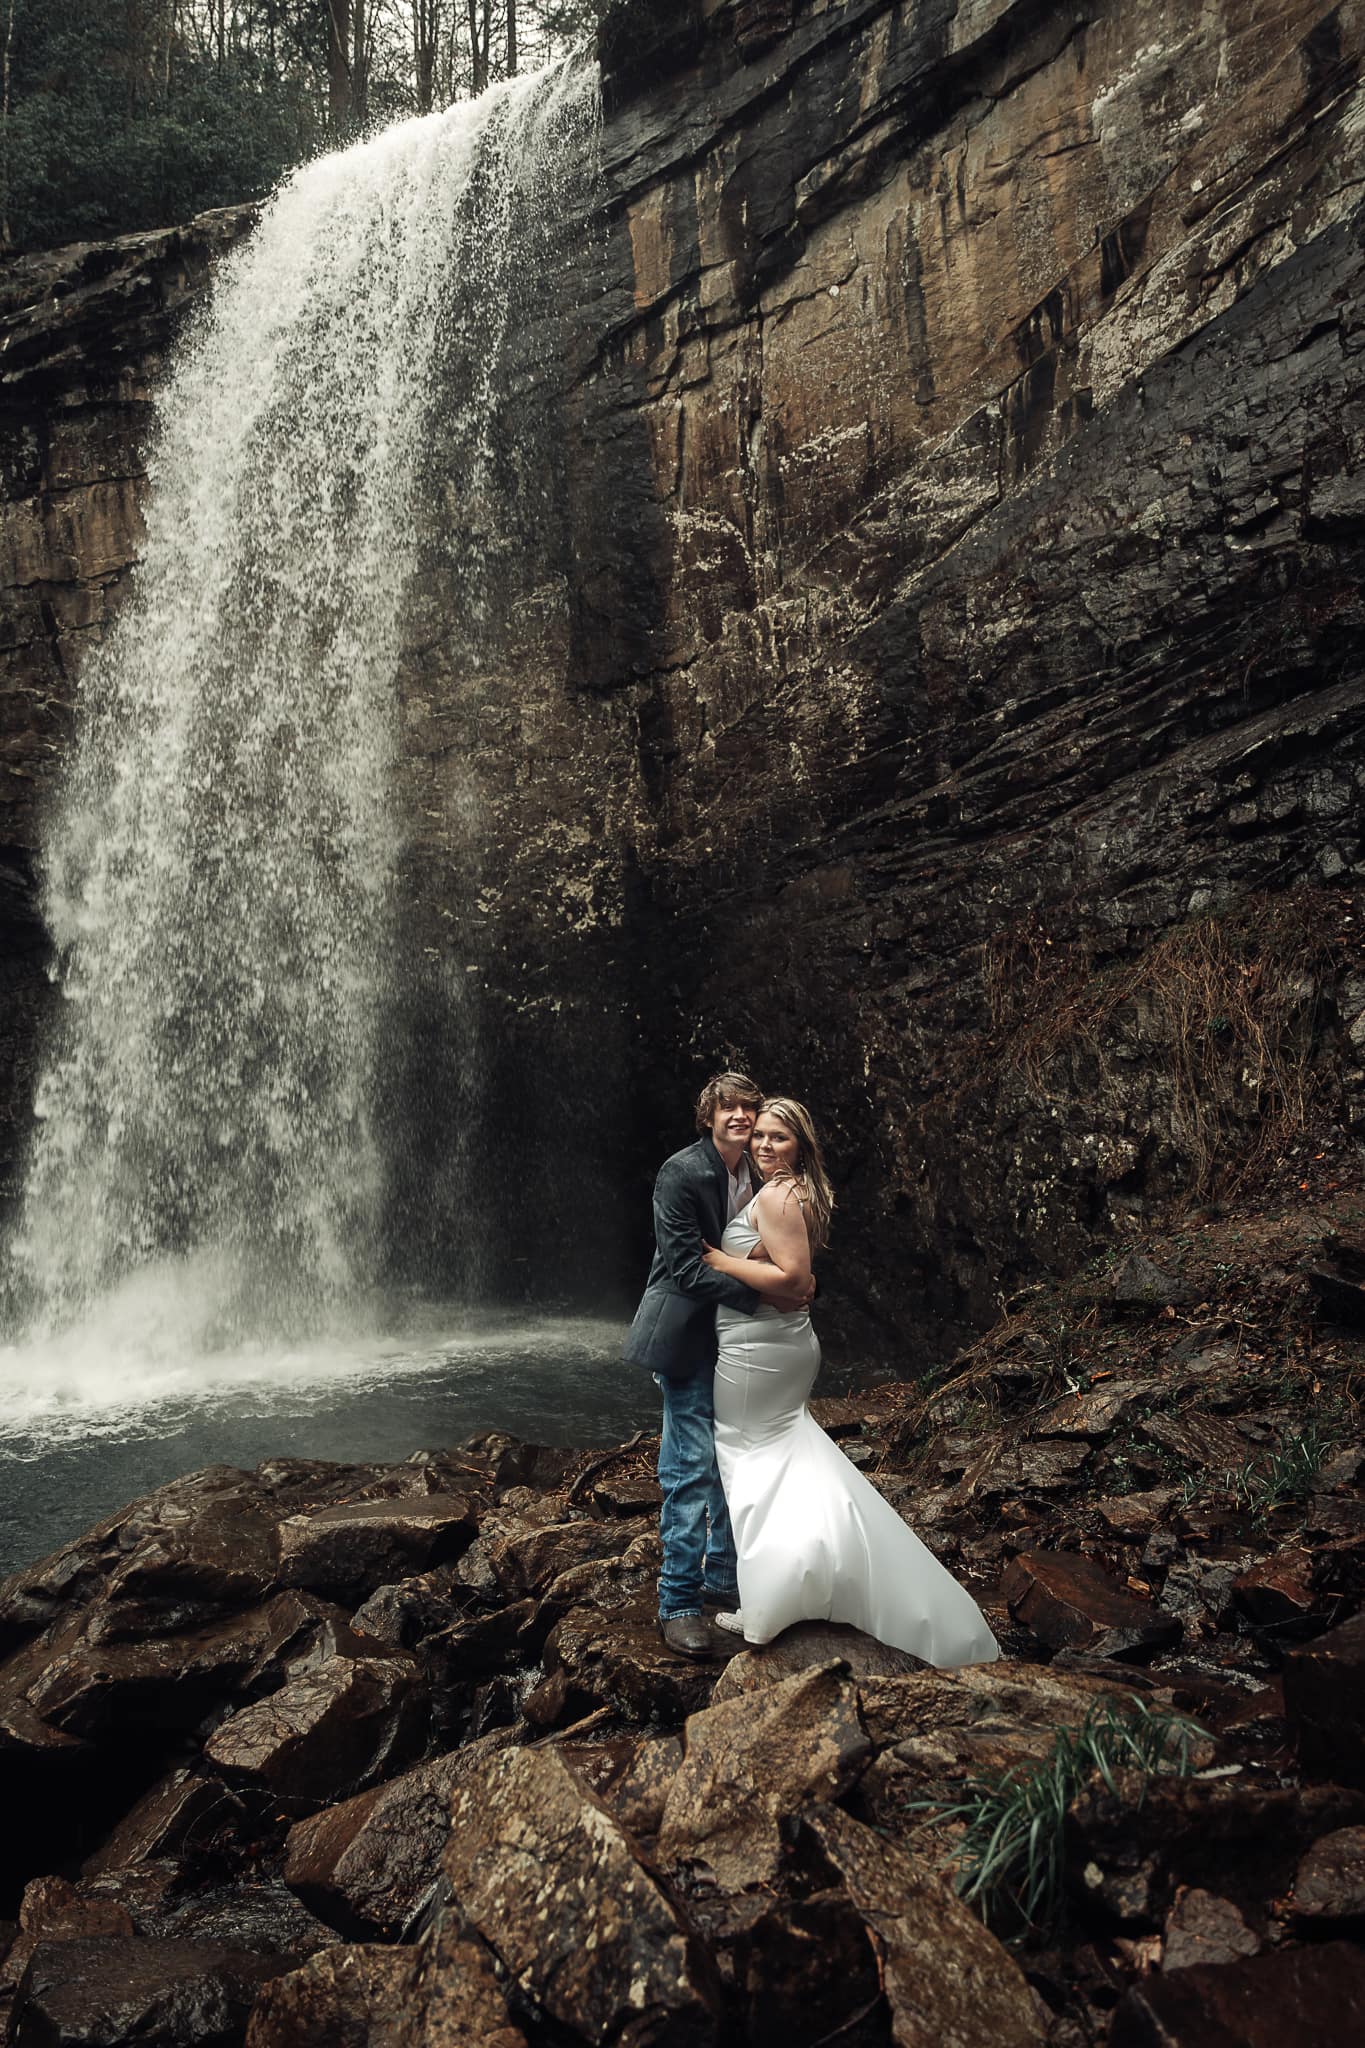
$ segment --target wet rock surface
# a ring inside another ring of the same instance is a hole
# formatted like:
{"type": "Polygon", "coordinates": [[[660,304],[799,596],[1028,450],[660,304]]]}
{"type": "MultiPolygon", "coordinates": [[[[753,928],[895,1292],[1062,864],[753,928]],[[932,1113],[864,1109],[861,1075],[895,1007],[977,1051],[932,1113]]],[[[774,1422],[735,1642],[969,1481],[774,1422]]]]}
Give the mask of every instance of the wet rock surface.
{"type": "Polygon", "coordinates": [[[982,1601],[1006,1653],[996,1664],[943,1673],[829,1623],[801,1623],[769,1647],[699,1664],[668,1654],[655,1628],[656,1526],[621,1504],[647,1495],[656,1441],[574,1456],[483,1439],[399,1468],[298,1462],[191,1476],[16,1577],[1,1591],[11,1830],[10,1946],[0,1966],[0,2009],[21,2040],[129,2038],[404,2048],[565,2048],[565,2043],[709,2043],[780,2035],[797,2048],[1015,2039],[1070,2048],[1120,2037],[1198,2039],[1253,1996],[1231,1972],[1263,1964],[1269,2002],[1302,1994],[1337,2012],[1363,1925],[1359,1865],[1365,1789],[1348,1783],[1360,1577],[1352,1561],[1362,1466],[1346,1393],[1362,1362],[1351,1336],[1303,1340],[1292,1243],[1236,1251],[1240,1222],[1181,1252],[1209,1321],[1257,1329],[1257,1358],[1206,1368],[1217,1341],[1166,1319],[1088,1308],[1088,1368],[1070,1349],[1062,1383],[1049,1346],[1066,1301],[1045,1297],[923,1386],[891,1385],[828,1411],[848,1450],[982,1601]],[[1182,1751],[1139,1769],[1122,1746],[1075,1776],[1055,1842],[1066,1930],[1022,1928],[1007,1894],[977,1911],[951,1885],[964,1812],[986,1787],[1028,1787],[1137,1714],[1186,1717],[1182,1751]],[[1199,1456],[1150,1485],[1151,1421],[1190,1388],[1248,1455],[1231,1476],[1199,1456]],[[1080,1448],[1085,1461],[1065,1488],[942,1482],[961,1437],[964,1475],[1002,1470],[998,1452],[1080,1448]],[[1281,1389],[1292,1360],[1314,1402],[1314,1437],[1281,1389]],[[460,1554],[433,1565],[427,1536],[455,1525],[460,1554]],[[322,1561],[313,1589],[280,1584],[301,1555],[322,1561]],[[294,1549],[261,1537],[302,1515],[310,1532],[294,1549]],[[165,2004],[152,1999],[146,1962],[165,1956],[165,2004]],[[244,1537],[240,1571],[223,1545],[231,1523],[244,1537]]]}

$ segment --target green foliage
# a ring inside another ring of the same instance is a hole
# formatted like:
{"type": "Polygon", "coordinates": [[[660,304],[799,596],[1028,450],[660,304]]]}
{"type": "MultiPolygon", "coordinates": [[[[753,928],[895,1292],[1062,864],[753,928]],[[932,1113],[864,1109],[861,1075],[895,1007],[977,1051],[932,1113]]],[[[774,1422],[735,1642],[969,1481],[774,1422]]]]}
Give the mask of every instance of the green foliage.
{"type": "Polygon", "coordinates": [[[1151,1710],[1135,1696],[1122,1706],[1110,1701],[1090,1711],[1079,1728],[1058,1730],[1049,1756],[1034,1764],[1015,1768],[993,1783],[973,1781],[961,1802],[932,1807],[937,1822],[958,1822],[964,1826],[951,1865],[957,1892],[980,1911],[984,1920],[1010,1931],[1048,1932],[1062,1916],[1064,1823],[1068,1806],[1089,1779],[1097,1775],[1109,1790],[1117,1790],[1117,1771],[1137,1771],[1144,1779],[1159,1773],[1189,1774],[1192,1744],[1205,1732],[1183,1716],[1151,1710]]]}
{"type": "Polygon", "coordinates": [[[170,65],[163,46],[135,34],[134,10],[122,5],[95,6],[88,0],[16,0],[10,109],[4,132],[5,223],[10,247],[40,246],[170,224],[197,211],[257,196],[311,148],[319,129],[301,79],[272,72],[248,52],[227,52],[222,61],[177,45],[170,65]]]}

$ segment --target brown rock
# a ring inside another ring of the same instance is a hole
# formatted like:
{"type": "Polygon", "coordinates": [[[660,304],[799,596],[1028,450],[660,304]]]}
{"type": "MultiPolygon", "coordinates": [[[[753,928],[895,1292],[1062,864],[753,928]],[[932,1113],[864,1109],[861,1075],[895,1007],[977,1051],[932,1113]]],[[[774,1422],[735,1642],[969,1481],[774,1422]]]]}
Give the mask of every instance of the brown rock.
{"type": "Polygon", "coordinates": [[[117,1901],[90,1897],[79,1892],[70,1881],[57,1875],[37,1878],[26,1887],[20,1904],[19,1927],[23,1934],[40,1938],[72,1938],[107,1935],[131,1935],[135,1930],[131,1913],[117,1901]]]}
{"type": "Polygon", "coordinates": [[[646,1738],[632,1746],[626,1765],[598,1790],[600,1796],[622,1828],[636,1838],[656,1835],[661,1824],[667,1798],[683,1760],[683,1742],[677,1735],[646,1738]]]}
{"type": "Polygon", "coordinates": [[[648,1475],[608,1475],[596,1482],[593,1488],[593,1502],[607,1513],[624,1516],[650,1515],[657,1516],[662,1500],[662,1493],[656,1480],[648,1475]]]}
{"type": "Polygon", "coordinates": [[[1020,1492],[1052,1492],[1067,1489],[1079,1483],[1083,1469],[1092,1455],[1089,1443],[1045,1440],[1017,1442],[998,1440],[986,1444],[967,1466],[953,1493],[959,1505],[975,1498],[994,1499],[1020,1492]]]}
{"type": "Polygon", "coordinates": [[[1034,1435],[1040,1437],[1083,1437],[1099,1439],[1108,1435],[1142,1397],[1154,1391],[1149,1383],[1117,1379],[1086,1391],[1066,1396],[1049,1407],[1032,1427],[1034,1435]]]}
{"type": "Polygon", "coordinates": [[[1309,1775],[1365,1787],[1365,1616],[1364,1612],[1313,1641],[1286,1654],[1283,1677],[1286,1717],[1302,1768],[1309,1775]]]}
{"type": "Polygon", "coordinates": [[[1011,1614],[1050,1648],[1078,1647],[1108,1658],[1143,1662],[1181,1637],[1179,1619],[1123,1590],[1096,1562],[1072,1553],[1029,1552],[1018,1556],[1007,1569],[1000,1586],[1011,1614]]]}
{"type": "Polygon", "coordinates": [[[1133,1251],[1122,1260],[1112,1275],[1112,1298],[1117,1308],[1140,1313],[1154,1313],[1164,1308],[1192,1301],[1195,1296],[1185,1283],[1162,1269],[1140,1252],[1133,1251]]]}
{"type": "Polygon", "coordinates": [[[835,1664],[804,1671],[754,1695],[746,1693],[691,1717],[685,1729],[683,1762],[669,1791],[657,1840],[661,1861],[704,1865],[722,1888],[736,1890],[771,1881],[781,1864],[780,1822],[807,1800],[833,1800],[846,1794],[872,1753],[858,1716],[856,1690],[835,1664]]]}
{"type": "Polygon", "coordinates": [[[205,1744],[205,1757],[233,1780],[263,1787],[297,1811],[338,1797],[409,1761],[423,1738],[428,1706],[409,1658],[361,1659],[336,1658],[292,1682],[270,1698],[240,1711],[221,1724],[205,1744]]]}
{"type": "Polygon", "coordinates": [[[424,1940],[416,1956],[412,1984],[405,2007],[396,2014],[390,2031],[383,2033],[373,2048],[526,2048],[525,2035],[509,2015],[502,1988],[487,1947],[447,1919],[424,1940]]]}
{"type": "Polygon", "coordinates": [[[1283,1949],[1221,1966],[1196,1966],[1144,1978],[1130,1989],[1116,2009],[1109,2038],[1110,2048],[1212,2048],[1216,2042],[1234,2048],[1338,2048],[1365,2029],[1365,1952],[1341,1942],[1308,1949],[1283,1949]]]}
{"type": "Polygon", "coordinates": [[[719,1648],[714,1665],[675,1655],[660,1639],[653,1595],[638,1596],[622,1609],[605,1613],[596,1608],[574,1608],[556,1624],[544,1646],[546,1706],[543,1716],[532,1713],[532,1700],[527,1700],[527,1712],[543,1726],[570,1719],[600,1704],[614,1705],[625,1717],[637,1721],[680,1722],[707,1703],[723,1664],[719,1648]]]}
{"type": "Polygon", "coordinates": [[[1124,1538],[1145,1540],[1165,1517],[1176,1494],[1176,1488],[1159,1487],[1142,1492],[1102,1498],[1096,1502],[1096,1511],[1111,1532],[1124,1538]]]}
{"type": "Polygon", "coordinates": [[[80,1737],[105,1738],[117,1732],[153,1728],[171,1732],[191,1729],[225,1696],[271,1690],[291,1673],[360,1645],[338,1610],[289,1592],[256,1609],[191,1632],[132,1642],[106,1640],[96,1624],[108,1610],[98,1607],[86,1618],[76,1615],[54,1635],[29,1644],[0,1671],[0,1696],[9,1685],[22,1686],[24,1703],[49,1726],[80,1737]]]}
{"type": "Polygon", "coordinates": [[[1045,2038],[1027,1981],[1018,1965],[941,1878],[915,1861],[904,1849],[834,1808],[808,1808],[802,1817],[865,1922],[879,1960],[881,1977],[892,2016],[892,2038],[899,2048],[996,2048],[1040,2048],[1045,2038]]]}
{"type": "Polygon", "coordinates": [[[439,1876],[441,1855],[449,1830],[450,1797],[457,1785],[487,1767],[488,1760],[513,1740],[511,1729],[498,1731],[293,1825],[287,1839],[284,1881],[315,1911],[350,1937],[398,1940],[439,1876]]]}
{"type": "Polygon", "coordinates": [[[1114,1684],[1090,1676],[1032,1664],[1002,1660],[994,1664],[944,1671],[927,1670],[907,1677],[865,1680],[858,1687],[863,1721],[877,1750],[953,1728],[1005,1736],[1024,1730],[1054,1731],[1058,1726],[1077,1727],[1097,1705],[1116,1696],[1114,1684]]]}
{"type": "Polygon", "coordinates": [[[727,1901],[721,1918],[708,1916],[706,1932],[731,1991],[738,2042],[781,2042],[784,2048],[815,2048],[822,2042],[867,2038],[856,2025],[858,2017],[877,2014],[875,2039],[884,2039],[885,2031],[877,1958],[865,1922],[842,1886],[792,1900],[753,1895],[727,1901]]]}
{"type": "Polygon", "coordinates": [[[491,1611],[462,1617],[428,1641],[453,1680],[472,1680],[486,1677],[532,1656],[544,1641],[552,1616],[542,1616],[540,1604],[529,1597],[491,1611]]]}
{"type": "Polygon", "coordinates": [[[352,1625],[359,1635],[395,1648],[410,1649],[429,1636],[452,1625],[468,1595],[457,1577],[457,1567],[448,1565],[379,1587],[353,1614],[352,1625]]]}
{"type": "Polygon", "coordinates": [[[1335,1830],[1315,1842],[1300,1864],[1295,1879],[1291,1904],[1294,1917],[1317,1927],[1341,1926],[1347,1929],[1365,1920],[1365,1826],[1335,1830]]]}
{"type": "Polygon", "coordinates": [[[491,1567],[506,1597],[516,1599],[542,1591],[571,1568],[594,1560],[620,1556],[631,1536],[616,1520],[576,1520],[546,1525],[493,1543],[490,1550],[491,1567]]]}
{"type": "Polygon", "coordinates": [[[522,1750],[496,1757],[479,1784],[456,1789],[444,1865],[460,1911],[522,1989],[552,2016],[589,2039],[672,2048],[715,2040],[711,1990],[675,1909],[637,1860],[628,1837],[553,1750],[522,1750]]]}
{"type": "Polygon", "coordinates": [[[175,1855],[192,1834],[201,1844],[236,1821],[242,1811],[240,1802],[218,1779],[181,1767],[157,1783],[128,1812],[99,1849],[92,1853],[81,1867],[87,1876],[175,1855]]]}
{"type": "Polygon", "coordinates": [[[1247,1463],[1252,1448],[1231,1422],[1219,1416],[1192,1412],[1180,1415],[1157,1414],[1147,1418],[1141,1424],[1142,1434],[1187,1465],[1196,1466],[1219,1475],[1239,1469],[1247,1463]]]}
{"type": "Polygon", "coordinates": [[[289,1517],[280,1527],[280,1581],[283,1585],[307,1588],[355,1603],[374,1593],[379,1587],[414,1573],[422,1573],[460,1554],[473,1539],[476,1527],[475,1508],[468,1497],[460,1494],[433,1494],[407,1498],[360,1501],[289,1517]]]}
{"type": "Polygon", "coordinates": [[[1182,1887],[1193,1886],[1259,1912],[1266,1900],[1288,1893],[1300,1857],[1317,1837],[1365,1820],[1365,1796],[1339,1787],[1293,1787],[1242,1777],[1214,1779],[1119,1770],[1111,1789],[1096,1777],[1074,1798],[1066,1817],[1066,1861],[1070,1881],[1132,1932],[1160,1926],[1182,1887]]]}
{"type": "Polygon", "coordinates": [[[246,2035],[246,2048],[375,2048],[394,2026],[411,1986],[416,1961],[412,1949],[355,1945],[335,1947],[313,1956],[303,1966],[273,1979],[259,1994],[246,2035]]]}
{"type": "Polygon", "coordinates": [[[810,1668],[840,1662],[854,1680],[902,1675],[926,1668],[921,1658],[883,1644],[853,1628],[827,1622],[803,1622],[784,1631],[774,1642],[760,1649],[746,1650],[729,1660],[712,1695],[713,1704],[763,1689],[810,1668]]]}
{"type": "Polygon", "coordinates": [[[1161,1967],[1168,1971],[1206,1964],[1221,1964],[1259,1953],[1262,1944],[1232,1901],[1193,1886],[1180,1890],[1166,1919],[1161,1967]]]}
{"type": "Polygon", "coordinates": [[[1312,1555],[1298,1546],[1285,1549],[1247,1568],[1231,1582],[1232,1601],[1253,1626],[1280,1630],[1311,1621],[1315,1602],[1312,1555]]]}
{"type": "Polygon", "coordinates": [[[287,1968],[285,1961],[213,1945],[134,1936],[106,1936],[38,1941],[15,2002],[15,2035],[17,2042],[52,2044],[52,2048],[120,2048],[123,2043],[145,2042],[159,2048],[223,2048],[241,2036],[261,1985],[287,1968]]]}

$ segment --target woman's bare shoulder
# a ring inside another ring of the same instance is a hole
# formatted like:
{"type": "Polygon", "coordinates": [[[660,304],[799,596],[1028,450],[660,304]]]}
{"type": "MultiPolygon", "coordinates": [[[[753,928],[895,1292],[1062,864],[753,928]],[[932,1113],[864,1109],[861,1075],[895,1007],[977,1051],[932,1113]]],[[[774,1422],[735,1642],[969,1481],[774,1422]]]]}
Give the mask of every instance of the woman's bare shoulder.
{"type": "Polygon", "coordinates": [[[796,1181],[790,1178],[765,1183],[759,1191],[756,1201],[757,1214],[771,1218],[784,1215],[792,1208],[799,1209],[801,1205],[799,1189],[796,1181]]]}

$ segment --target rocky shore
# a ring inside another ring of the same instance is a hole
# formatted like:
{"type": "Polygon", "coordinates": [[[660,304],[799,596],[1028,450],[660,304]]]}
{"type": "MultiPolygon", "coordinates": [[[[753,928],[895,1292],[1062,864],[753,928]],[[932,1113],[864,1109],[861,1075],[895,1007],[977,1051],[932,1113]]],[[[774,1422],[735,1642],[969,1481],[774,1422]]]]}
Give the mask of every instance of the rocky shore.
{"type": "Polygon", "coordinates": [[[1064,1288],[1034,1290],[943,1374],[819,1405],[822,1422],[983,1602],[1005,1650],[998,1665],[937,1673],[848,1631],[812,1624],[713,1666],[674,1659],[653,1629],[657,1542],[651,1441],[578,1454],[489,1435],[387,1467],[276,1458],[253,1473],[213,1467],[161,1489],[0,1586],[0,1811],[4,1811],[0,1997],[7,2039],[21,2044],[248,2043],[253,2048],[604,2043],[1085,2044],[1339,2043],[1365,2014],[1365,1449],[1354,1403],[1365,1344],[1365,1207],[1347,1153],[1326,1147],[1272,1211],[1223,1209],[1114,1251],[1064,1288]],[[981,1830],[1041,1814],[1030,1850],[992,1869],[981,1830]]]}

